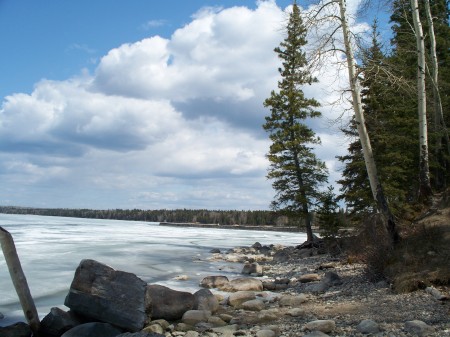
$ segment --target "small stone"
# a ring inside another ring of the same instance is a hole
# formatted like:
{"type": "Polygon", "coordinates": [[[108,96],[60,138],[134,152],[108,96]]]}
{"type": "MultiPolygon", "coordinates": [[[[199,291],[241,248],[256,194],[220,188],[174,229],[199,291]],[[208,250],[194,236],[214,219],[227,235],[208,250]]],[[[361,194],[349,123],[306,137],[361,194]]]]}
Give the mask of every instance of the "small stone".
{"type": "Polygon", "coordinates": [[[329,335],[324,333],[320,331],[314,331],[310,333],[309,333],[303,336],[306,337],[329,337],[329,335]]]}
{"type": "Polygon", "coordinates": [[[313,331],[315,330],[320,331],[326,333],[332,332],[335,328],[335,322],[332,320],[315,320],[317,321],[312,321],[306,324],[305,327],[308,330],[313,331]]]}
{"type": "Polygon", "coordinates": [[[220,314],[219,317],[224,321],[228,323],[232,320],[233,316],[232,316],[228,314],[220,314]]]}
{"type": "Polygon", "coordinates": [[[290,309],[287,313],[287,315],[294,317],[297,317],[304,316],[306,312],[304,309],[298,308],[292,308],[294,309],[290,309]]]}
{"type": "Polygon", "coordinates": [[[308,300],[307,299],[306,295],[302,294],[300,294],[296,296],[286,295],[284,295],[280,298],[279,303],[280,306],[284,306],[297,307],[306,302],[308,300]]]}
{"type": "Polygon", "coordinates": [[[210,253],[215,254],[220,254],[221,253],[220,249],[216,248],[213,249],[212,250],[211,248],[210,253]]]}
{"type": "Polygon", "coordinates": [[[208,318],[208,322],[206,323],[210,323],[213,327],[217,327],[226,326],[227,324],[226,322],[219,317],[215,316],[211,316],[213,317],[208,318]]]}
{"type": "Polygon", "coordinates": [[[186,275],[179,275],[175,277],[172,279],[179,281],[184,281],[189,280],[189,277],[186,275]]]}
{"type": "Polygon", "coordinates": [[[238,326],[235,324],[231,325],[229,325],[222,327],[220,327],[212,328],[213,331],[218,333],[225,334],[229,334],[230,332],[232,333],[236,331],[238,326]]]}
{"type": "Polygon", "coordinates": [[[256,333],[256,337],[274,337],[276,336],[275,332],[271,330],[266,329],[264,330],[260,330],[256,333]]]}
{"type": "Polygon", "coordinates": [[[195,331],[189,331],[183,336],[186,337],[198,337],[199,335],[199,333],[195,331]]]}
{"type": "Polygon", "coordinates": [[[279,315],[273,310],[264,310],[260,312],[259,312],[257,317],[259,322],[266,323],[264,322],[269,322],[277,320],[279,317],[279,315]]]}
{"type": "Polygon", "coordinates": [[[307,274],[303,275],[302,274],[299,278],[298,276],[298,281],[302,282],[303,283],[307,283],[311,282],[320,281],[320,276],[317,274],[307,274]]]}
{"type": "Polygon", "coordinates": [[[164,329],[158,324],[152,324],[149,326],[145,327],[142,331],[150,333],[157,333],[162,334],[164,333],[164,329]]]}
{"type": "Polygon", "coordinates": [[[419,320],[414,320],[412,321],[407,321],[405,324],[405,330],[410,333],[417,336],[423,337],[428,335],[429,334],[434,332],[434,328],[433,327],[428,325],[424,322],[419,320]]]}
{"type": "Polygon", "coordinates": [[[363,334],[375,334],[381,331],[380,330],[378,323],[372,320],[367,319],[362,321],[361,321],[356,328],[357,330],[363,334]]]}
{"type": "Polygon", "coordinates": [[[241,291],[234,293],[230,294],[230,296],[228,300],[230,305],[234,307],[238,307],[243,303],[247,301],[252,300],[256,298],[255,293],[252,291],[241,291]]]}

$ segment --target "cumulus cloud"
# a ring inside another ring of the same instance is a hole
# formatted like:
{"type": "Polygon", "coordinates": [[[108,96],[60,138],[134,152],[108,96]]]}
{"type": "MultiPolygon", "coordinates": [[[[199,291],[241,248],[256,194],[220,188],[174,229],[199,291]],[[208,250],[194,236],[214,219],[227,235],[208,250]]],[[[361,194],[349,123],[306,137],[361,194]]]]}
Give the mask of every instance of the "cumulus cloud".
{"type": "MultiPolygon", "coordinates": [[[[265,178],[268,163],[265,156],[270,144],[261,127],[268,111],[263,108],[263,101],[277,85],[279,61],[273,50],[282,40],[287,14],[272,1],[260,1],[254,11],[245,7],[219,8],[204,8],[195,14],[189,24],[176,30],[169,39],[153,36],[134,43],[124,44],[110,51],[101,59],[95,72],[63,81],[41,80],[30,94],[15,94],[5,98],[0,109],[0,179],[9,184],[4,190],[12,194],[0,196],[0,204],[14,196],[12,203],[33,205],[35,195],[42,190],[41,206],[55,207],[136,207],[145,208],[168,207],[254,208],[267,208],[273,195],[270,184],[265,178]],[[24,194],[12,193],[13,185],[25,180],[24,194]]],[[[332,168],[335,163],[334,156],[341,151],[336,149],[338,135],[322,121],[311,122],[320,133],[324,146],[317,150],[332,168]]],[[[326,81],[304,89],[307,95],[325,102],[340,94],[329,91],[334,65],[329,64],[321,75],[326,81]]],[[[342,111],[330,109],[325,103],[324,114],[334,117],[342,111]]]]}

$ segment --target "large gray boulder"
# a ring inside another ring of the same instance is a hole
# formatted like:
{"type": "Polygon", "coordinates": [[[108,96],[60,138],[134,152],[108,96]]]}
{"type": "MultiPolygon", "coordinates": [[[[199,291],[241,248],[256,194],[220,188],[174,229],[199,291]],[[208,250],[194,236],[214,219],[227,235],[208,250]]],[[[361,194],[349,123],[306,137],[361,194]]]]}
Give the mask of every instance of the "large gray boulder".
{"type": "Polygon", "coordinates": [[[107,323],[91,322],[92,323],[87,323],[79,325],[64,333],[61,337],[115,337],[123,332],[118,329],[107,323]]]}
{"type": "Polygon", "coordinates": [[[194,295],[188,292],[177,291],[161,285],[148,285],[146,291],[146,301],[149,306],[149,313],[152,319],[164,319],[169,321],[181,319],[185,312],[193,309],[195,300],[194,295]]]}
{"type": "Polygon", "coordinates": [[[147,320],[145,298],[146,286],[148,285],[134,274],[121,271],[117,271],[106,265],[93,260],[82,260],[76,271],[68,294],[65,300],[65,305],[75,312],[92,319],[113,324],[126,330],[135,332],[142,329],[147,320]]]}

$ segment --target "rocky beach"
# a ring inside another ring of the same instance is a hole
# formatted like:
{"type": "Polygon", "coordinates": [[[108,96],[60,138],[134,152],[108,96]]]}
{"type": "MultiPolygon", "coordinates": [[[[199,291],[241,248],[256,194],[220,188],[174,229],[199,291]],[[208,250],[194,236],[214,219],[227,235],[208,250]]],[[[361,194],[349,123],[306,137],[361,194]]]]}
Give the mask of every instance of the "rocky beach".
{"type": "MultiPolygon", "coordinates": [[[[217,269],[217,274],[206,277],[201,281],[201,290],[193,294],[173,290],[163,286],[147,285],[132,274],[114,270],[90,259],[82,262],[77,270],[65,303],[71,310],[67,312],[55,308],[42,320],[40,336],[53,337],[115,336],[160,337],[186,336],[191,337],[252,336],[256,337],[333,336],[450,336],[450,308],[448,287],[430,287],[406,294],[396,294],[386,280],[369,282],[364,264],[354,263],[345,255],[332,256],[317,248],[285,247],[278,245],[264,246],[256,243],[251,247],[240,247],[223,252],[212,250],[209,259],[215,262],[232,262],[242,269],[242,277],[230,280],[217,269]],[[141,291],[146,296],[135,296],[141,291]]],[[[30,336],[31,332],[24,323],[0,329],[0,336],[30,336]]],[[[178,283],[189,279],[190,275],[178,275],[178,283]]]]}

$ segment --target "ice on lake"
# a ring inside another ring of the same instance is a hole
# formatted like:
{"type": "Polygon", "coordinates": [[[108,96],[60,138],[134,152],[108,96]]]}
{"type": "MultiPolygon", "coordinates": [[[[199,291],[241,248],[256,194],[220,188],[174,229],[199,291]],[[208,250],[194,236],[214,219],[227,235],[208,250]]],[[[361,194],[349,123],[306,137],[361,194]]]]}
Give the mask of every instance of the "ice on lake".
{"type": "MultiPolygon", "coordinates": [[[[0,226],[9,231],[14,239],[17,250],[41,319],[55,306],[66,309],[63,304],[76,268],[82,259],[93,259],[106,264],[116,269],[134,273],[146,282],[165,285],[173,289],[195,292],[201,279],[209,275],[225,275],[229,277],[237,277],[242,269],[242,265],[207,261],[211,249],[216,248],[223,250],[238,246],[250,246],[257,241],[264,245],[274,244],[297,245],[305,241],[307,236],[303,233],[294,233],[206,228],[189,228],[160,226],[156,223],[129,221],[89,219],[27,215],[14,215],[0,214],[0,226]],[[173,280],[177,275],[187,275],[189,279],[185,281],[173,280]]],[[[20,305],[9,275],[3,255],[0,253],[0,311],[5,317],[0,320],[0,326],[5,326],[14,322],[24,320],[20,305]]]]}

